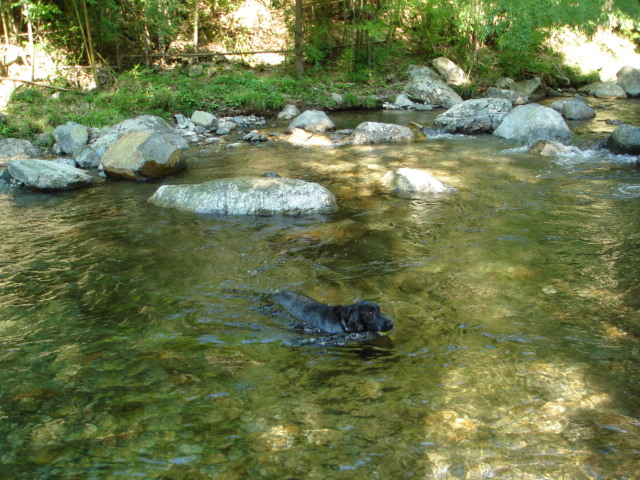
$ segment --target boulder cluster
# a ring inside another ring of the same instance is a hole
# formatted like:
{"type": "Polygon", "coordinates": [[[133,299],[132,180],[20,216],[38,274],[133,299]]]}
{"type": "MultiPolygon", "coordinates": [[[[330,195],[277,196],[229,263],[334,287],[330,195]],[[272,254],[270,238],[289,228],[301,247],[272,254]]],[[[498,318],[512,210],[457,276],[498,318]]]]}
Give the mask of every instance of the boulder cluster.
{"type": "MultiPolygon", "coordinates": [[[[450,85],[464,85],[468,80],[464,72],[446,58],[433,61],[436,72],[425,66],[411,68],[409,81],[393,103],[385,104],[385,108],[427,110],[438,108],[447,109],[435,119],[433,129],[367,121],[350,130],[335,130],[335,124],[325,112],[313,110],[300,112],[295,105],[288,105],[277,117],[291,121],[285,133],[263,133],[259,129],[267,124],[264,118],[255,116],[217,117],[210,112],[196,111],[189,117],[179,114],[174,116],[175,126],[156,116],[144,115],[101,130],[91,128],[72,122],[57,127],[52,133],[55,143],[51,152],[55,158],[43,157],[39,149],[25,139],[0,139],[0,169],[0,184],[21,186],[42,191],[58,191],[103,184],[106,177],[143,181],[165,177],[187,168],[184,150],[193,145],[217,144],[223,136],[236,134],[238,143],[223,142],[230,148],[246,142],[256,144],[274,140],[299,145],[364,145],[412,141],[423,134],[490,134],[521,146],[530,146],[530,152],[542,155],[566,153],[574,136],[565,120],[590,120],[597,114],[588,99],[580,94],[558,100],[548,107],[529,102],[544,87],[539,77],[518,83],[502,78],[480,98],[463,101],[450,85]]],[[[253,215],[331,213],[337,209],[336,197],[321,185],[271,174],[263,177],[243,177],[217,180],[197,185],[162,185],[150,199],[151,204],[169,208],[227,215],[253,215]]],[[[422,170],[399,168],[385,174],[378,185],[382,190],[404,197],[414,198],[455,192],[454,188],[441,182],[422,170]]],[[[618,82],[587,86],[583,92],[601,98],[618,98],[640,96],[640,70],[625,66],[618,74],[618,82]]],[[[640,155],[640,128],[621,123],[602,144],[613,153],[640,155]]]]}

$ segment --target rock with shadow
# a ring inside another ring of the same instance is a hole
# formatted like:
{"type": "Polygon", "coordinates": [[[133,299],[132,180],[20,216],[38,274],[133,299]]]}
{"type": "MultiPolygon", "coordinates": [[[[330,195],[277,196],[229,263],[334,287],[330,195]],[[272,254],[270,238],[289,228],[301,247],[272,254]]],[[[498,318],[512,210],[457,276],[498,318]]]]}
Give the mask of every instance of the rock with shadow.
{"type": "Polygon", "coordinates": [[[131,132],[121,137],[102,157],[102,165],[108,176],[137,180],[142,180],[160,178],[177,172],[186,168],[186,161],[181,154],[181,150],[152,129],[138,132],[131,132]]]}
{"type": "Polygon", "coordinates": [[[574,99],[559,100],[551,104],[551,108],[557,111],[565,118],[571,120],[587,120],[595,117],[596,113],[593,108],[580,98],[572,98],[574,99]]]}
{"type": "Polygon", "coordinates": [[[436,194],[441,194],[452,193],[456,191],[453,187],[442,182],[434,177],[429,173],[423,170],[408,168],[400,168],[396,170],[387,172],[382,178],[380,182],[384,190],[403,198],[416,198],[416,199],[433,197],[436,194]]]}
{"type": "Polygon", "coordinates": [[[69,190],[99,184],[105,180],[80,169],[65,164],[47,160],[37,159],[11,160],[8,165],[8,172],[11,178],[11,182],[36,190],[47,191],[54,191],[69,190]]]}
{"type": "Polygon", "coordinates": [[[538,140],[549,140],[567,144],[572,141],[573,135],[566,123],[561,114],[551,108],[536,104],[529,104],[516,107],[505,117],[503,121],[492,134],[506,140],[521,145],[530,145],[538,140]]]}
{"type": "Polygon", "coordinates": [[[356,145],[376,144],[405,141],[414,139],[414,133],[407,127],[399,125],[393,124],[374,122],[365,122],[357,126],[355,130],[349,139],[350,143],[356,145]]]}
{"type": "Polygon", "coordinates": [[[324,187],[318,184],[290,178],[250,177],[240,177],[210,181],[193,185],[162,185],[149,200],[152,204],[162,207],[194,212],[224,215],[289,215],[293,216],[316,213],[333,213],[338,209],[334,195],[324,187]]]}
{"type": "Polygon", "coordinates": [[[485,98],[468,100],[453,107],[437,117],[434,123],[435,127],[449,133],[462,133],[466,134],[487,133],[491,133],[501,124],[504,119],[512,110],[512,105],[510,101],[506,99],[496,98],[485,98]]]}
{"type": "Polygon", "coordinates": [[[615,153],[636,155],[640,154],[640,128],[628,124],[624,124],[615,129],[606,140],[606,147],[611,151],[615,153]]]}

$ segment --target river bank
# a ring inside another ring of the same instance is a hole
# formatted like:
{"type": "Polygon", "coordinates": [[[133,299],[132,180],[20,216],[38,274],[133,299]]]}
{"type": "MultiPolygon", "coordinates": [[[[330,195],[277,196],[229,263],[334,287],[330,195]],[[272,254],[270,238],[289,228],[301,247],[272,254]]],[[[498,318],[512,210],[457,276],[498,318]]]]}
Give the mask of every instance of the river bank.
{"type": "MultiPolygon", "coordinates": [[[[293,103],[301,110],[314,109],[330,111],[376,109],[386,102],[392,102],[407,82],[411,65],[432,65],[434,58],[427,59],[416,56],[407,51],[375,69],[356,72],[350,68],[322,67],[308,68],[305,78],[298,78],[288,65],[248,67],[243,63],[220,57],[208,63],[192,63],[185,61],[154,66],[150,68],[138,67],[116,74],[112,70],[101,90],[93,90],[86,77],[58,76],[61,71],[82,71],[65,69],[51,61],[39,63],[51,67],[40,73],[41,83],[62,87],[64,91],[3,80],[0,84],[0,136],[35,140],[46,146],[53,141],[46,135],[59,125],[72,121],[97,128],[113,125],[129,118],[145,114],[157,115],[169,121],[177,112],[188,116],[195,110],[209,111],[217,116],[256,115],[270,117],[276,115],[286,104],[293,103]]],[[[616,80],[615,75],[624,65],[640,69],[640,56],[631,42],[610,32],[598,32],[590,38],[565,29],[550,39],[536,56],[536,63],[523,60],[521,67],[507,69],[497,61],[497,52],[487,49],[480,51],[473,67],[465,71],[468,81],[451,86],[464,99],[481,96],[509,70],[521,72],[514,80],[522,81],[540,78],[543,84],[553,89],[578,89],[592,82],[616,80]]],[[[9,73],[14,78],[29,78],[30,69],[13,64],[9,73]]]]}

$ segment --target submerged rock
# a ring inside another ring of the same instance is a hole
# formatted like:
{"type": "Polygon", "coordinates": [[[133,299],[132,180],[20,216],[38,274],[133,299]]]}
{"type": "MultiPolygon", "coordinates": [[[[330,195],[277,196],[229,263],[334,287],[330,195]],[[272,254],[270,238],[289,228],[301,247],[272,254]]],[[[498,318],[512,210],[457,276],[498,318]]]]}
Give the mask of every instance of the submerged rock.
{"type": "Polygon", "coordinates": [[[38,190],[49,191],[68,190],[97,184],[105,181],[101,178],[90,174],[83,170],[61,163],[39,159],[27,159],[23,160],[14,160],[9,162],[8,167],[8,171],[13,180],[22,184],[27,187],[38,190]]]}
{"type": "Polygon", "coordinates": [[[438,180],[426,171],[417,169],[405,168],[401,168],[394,171],[389,171],[382,177],[381,182],[384,188],[404,198],[418,198],[440,193],[451,193],[456,191],[454,188],[438,180]]]}
{"type": "Polygon", "coordinates": [[[573,135],[561,115],[553,109],[536,104],[530,104],[516,107],[505,117],[503,121],[493,134],[506,140],[523,145],[529,145],[539,139],[557,141],[566,144],[572,140],[573,135]]]}
{"type": "Polygon", "coordinates": [[[396,142],[413,139],[415,134],[407,127],[393,124],[374,122],[364,122],[356,128],[351,137],[351,143],[357,145],[396,142]]]}
{"type": "Polygon", "coordinates": [[[492,132],[497,128],[512,109],[510,100],[495,98],[486,98],[484,99],[475,99],[466,101],[453,107],[437,117],[434,123],[435,127],[443,130],[448,133],[454,133],[458,132],[471,134],[492,132]]]}
{"type": "Polygon", "coordinates": [[[160,178],[186,168],[186,162],[181,155],[180,149],[166,141],[164,137],[152,130],[128,133],[119,139],[117,143],[102,156],[102,164],[106,173],[111,176],[137,180],[143,180],[153,178],[160,178]]]}
{"type": "Polygon", "coordinates": [[[544,156],[551,156],[555,155],[569,152],[571,147],[568,147],[561,143],[553,141],[545,140],[539,140],[534,142],[529,149],[530,153],[538,154],[544,156]]]}
{"type": "Polygon", "coordinates": [[[318,184],[289,178],[247,177],[216,180],[194,185],[165,185],[159,188],[149,200],[154,205],[199,213],[209,213],[227,215],[299,215],[313,213],[331,213],[337,210],[336,198],[330,191],[318,184]]]}

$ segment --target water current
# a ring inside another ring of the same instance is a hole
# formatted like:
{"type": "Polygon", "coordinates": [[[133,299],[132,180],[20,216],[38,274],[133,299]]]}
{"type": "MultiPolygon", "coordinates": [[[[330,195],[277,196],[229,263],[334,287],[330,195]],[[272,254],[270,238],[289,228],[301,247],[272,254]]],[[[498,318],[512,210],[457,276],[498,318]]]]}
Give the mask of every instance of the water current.
{"type": "MultiPolygon", "coordinates": [[[[0,191],[0,477],[19,479],[420,479],[633,479],[640,473],[640,177],[634,158],[595,150],[554,157],[532,155],[492,136],[422,137],[411,143],[377,146],[297,147],[271,142],[264,146],[210,147],[189,152],[189,170],[159,182],[108,181],[105,186],[55,194],[7,190],[0,191]],[[340,211],[330,216],[226,218],[161,209],[146,202],[161,183],[192,183],[269,171],[320,183],[336,194],[340,211]],[[374,300],[396,325],[389,335],[341,346],[304,343],[293,319],[268,301],[269,293],[282,289],[299,291],[329,304],[374,300]],[[419,201],[380,193],[376,182],[388,169],[418,167],[458,189],[454,194],[419,201]]],[[[612,117],[640,126],[640,101],[597,102],[598,118],[572,124],[578,146],[604,137],[615,128],[603,121],[612,117]]],[[[438,112],[362,112],[331,114],[338,128],[351,128],[365,120],[431,125],[438,112]]],[[[269,122],[267,130],[282,131],[286,125],[269,122]]]]}

